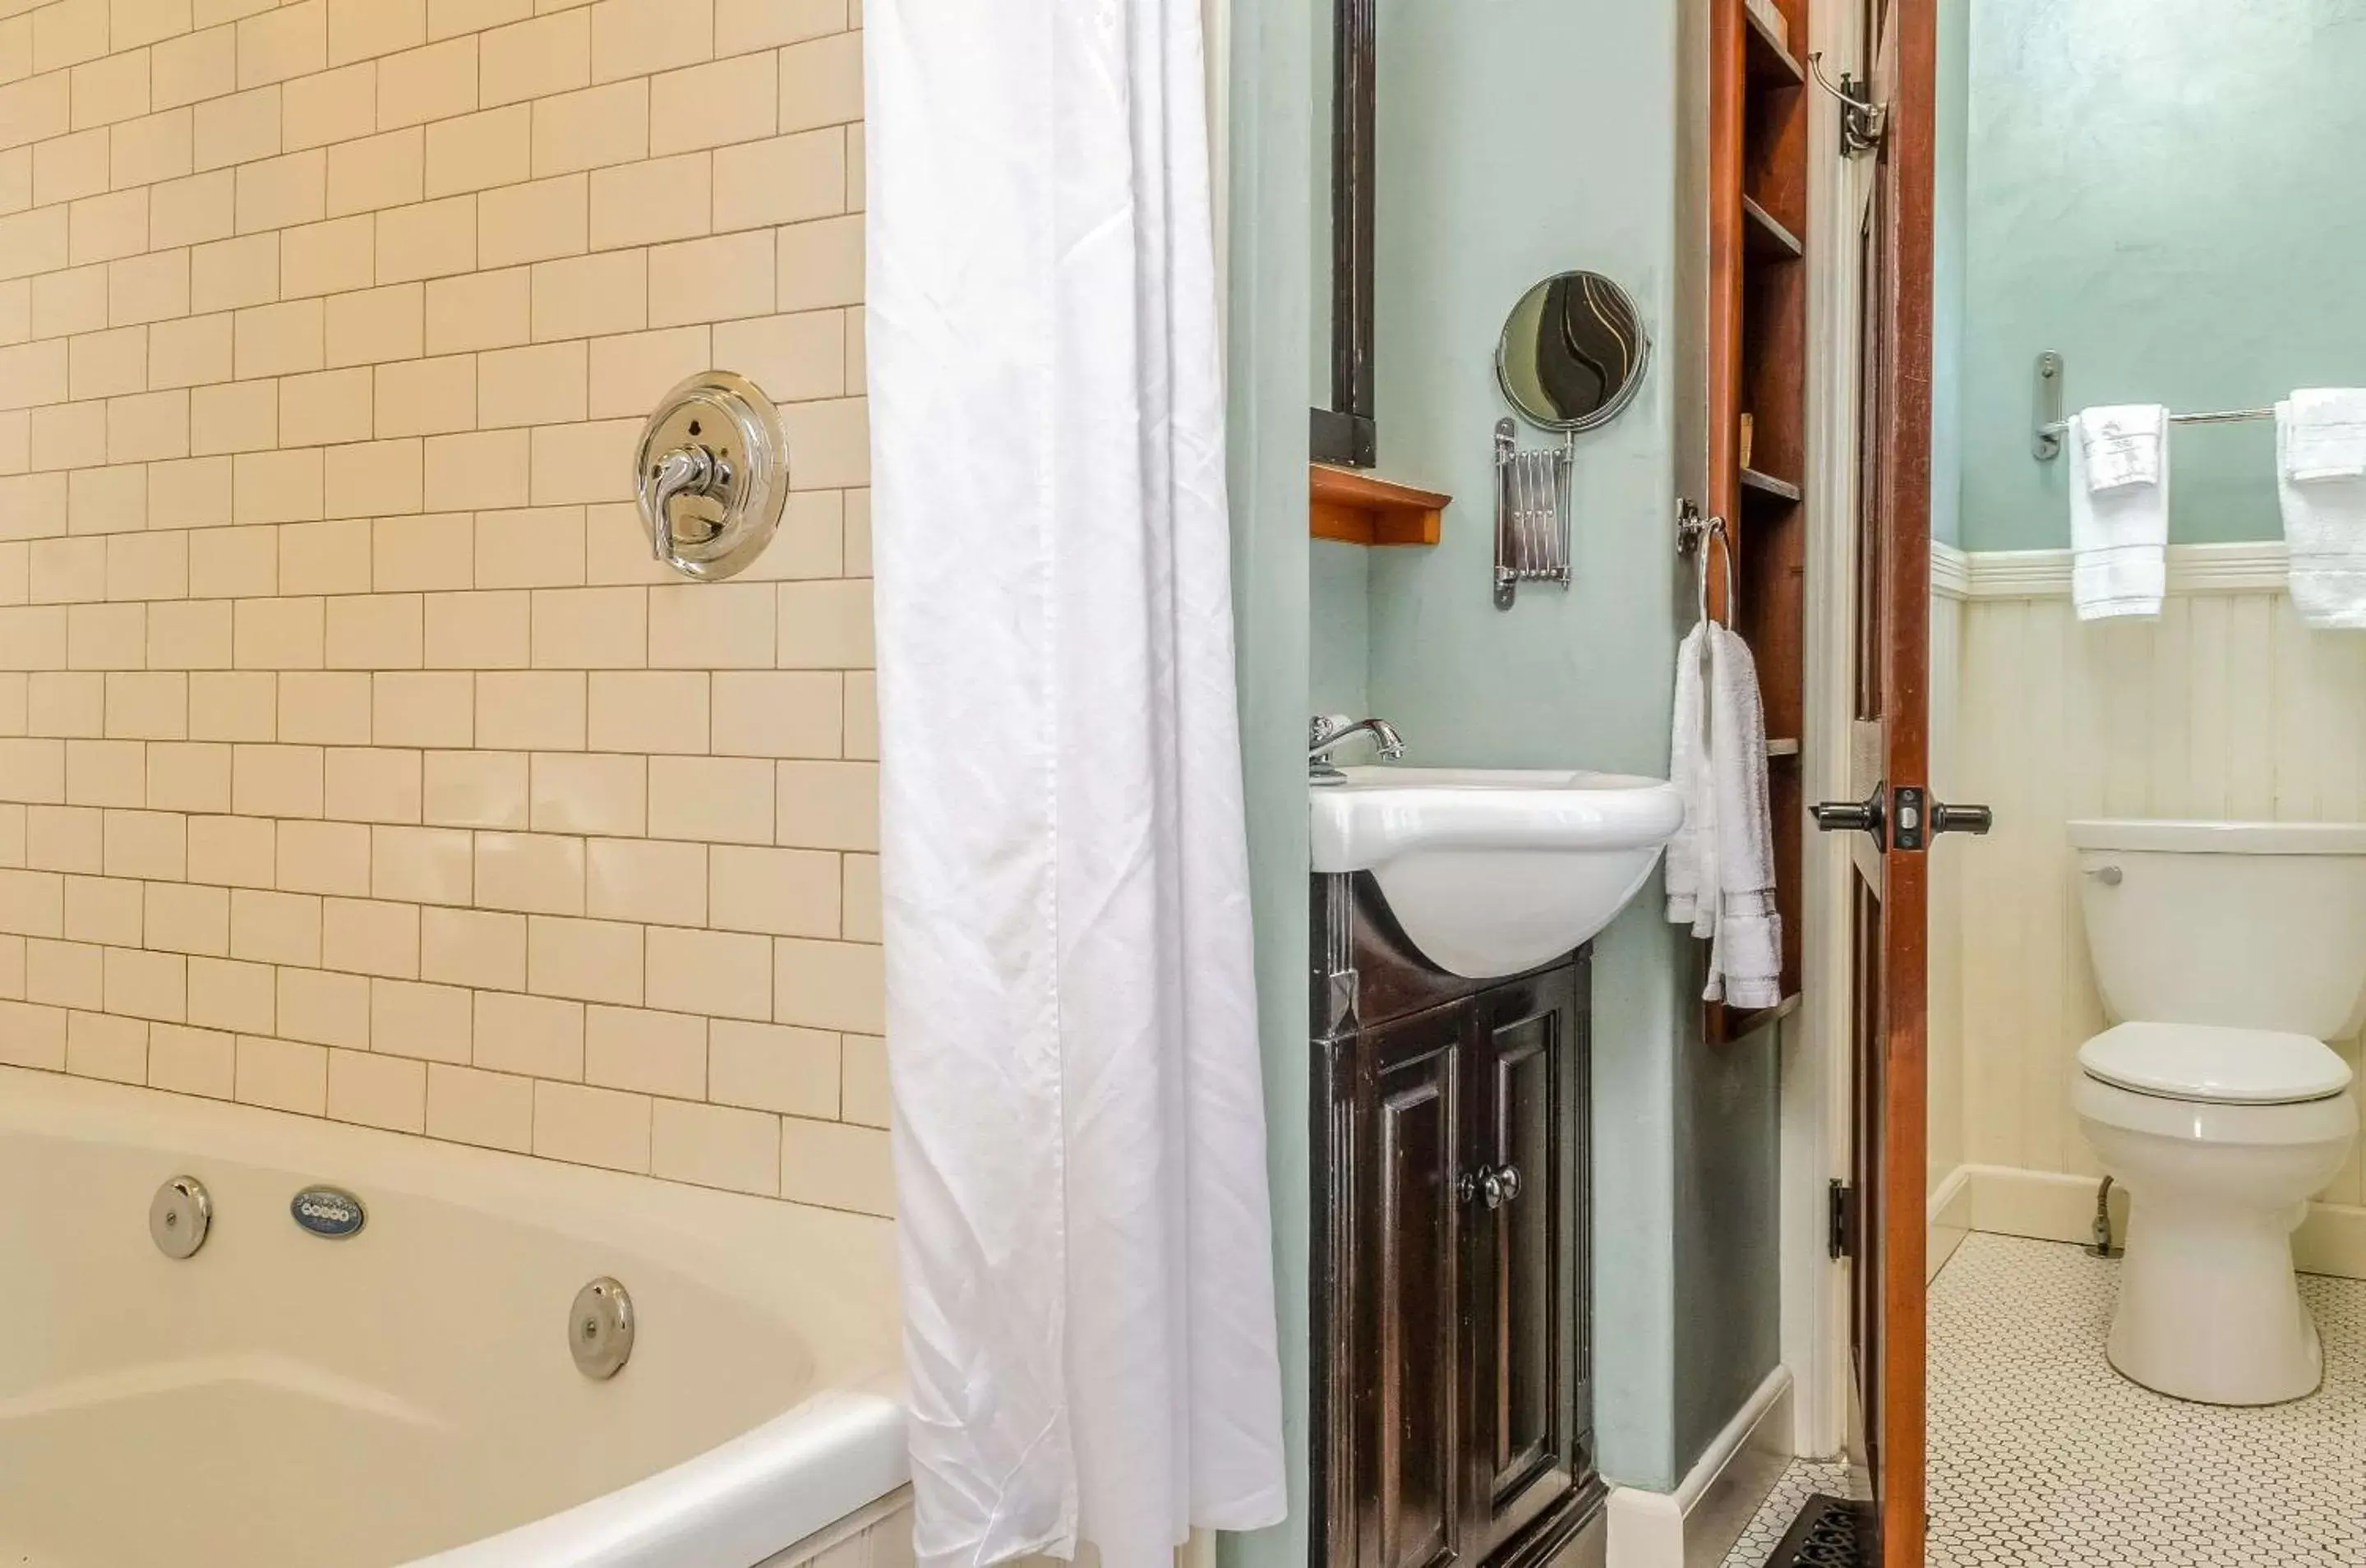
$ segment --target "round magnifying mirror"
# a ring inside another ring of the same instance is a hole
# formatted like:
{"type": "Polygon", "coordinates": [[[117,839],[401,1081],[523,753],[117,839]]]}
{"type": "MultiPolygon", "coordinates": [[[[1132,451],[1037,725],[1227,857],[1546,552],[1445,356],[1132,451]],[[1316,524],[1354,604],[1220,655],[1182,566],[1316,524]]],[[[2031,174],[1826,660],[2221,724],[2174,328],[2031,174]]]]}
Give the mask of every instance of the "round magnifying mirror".
{"type": "Polygon", "coordinates": [[[1505,321],[1496,356],[1498,379],[1504,396],[1528,423],[1553,431],[1583,432],[1603,425],[1621,413],[1639,391],[1650,360],[1650,343],[1631,298],[1616,282],[1597,273],[1572,270],[1541,280],[1525,294],[1505,321]]]}

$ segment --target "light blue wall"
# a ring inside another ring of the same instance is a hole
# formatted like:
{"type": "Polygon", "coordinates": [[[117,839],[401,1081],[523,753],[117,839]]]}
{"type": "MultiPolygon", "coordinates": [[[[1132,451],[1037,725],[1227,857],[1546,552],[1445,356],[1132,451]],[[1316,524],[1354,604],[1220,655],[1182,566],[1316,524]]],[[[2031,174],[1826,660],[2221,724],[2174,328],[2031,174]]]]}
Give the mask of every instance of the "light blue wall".
{"type": "MultiPolygon", "coordinates": [[[[2039,464],[2029,456],[2033,359],[2045,348],[2066,355],[2070,405],[2155,400],[2185,410],[2264,405],[2299,385],[2366,384],[2366,0],[1978,0],[1972,25],[1968,282],[1964,422],[1964,543],[1979,550],[2059,547],[2067,542],[2066,463],[2039,464]]],[[[2270,427],[2257,424],[2182,431],[2175,437],[2172,537],[2187,543],[2278,536],[2270,427]]]]}
{"type": "Polygon", "coordinates": [[[1312,545],[1313,636],[1311,678],[1312,712],[1363,717],[1369,714],[1370,563],[1375,551],[1359,546],[1319,539],[1312,545]]]}
{"type": "MultiPolygon", "coordinates": [[[[1695,163],[1702,5],[1688,0],[1380,0],[1377,369],[1381,474],[1455,495],[1439,547],[1369,551],[1369,706],[1404,731],[1414,761],[1474,765],[1580,765],[1664,776],[1673,647],[1691,614],[1691,586],[1673,553],[1670,524],[1680,477],[1698,494],[1703,243],[1695,163]],[[1572,265],[1617,276],[1636,299],[1659,352],[1641,397],[1617,423],[1580,440],[1572,590],[1527,589],[1510,614],[1491,603],[1493,425],[1503,412],[1491,358],[1504,312],[1532,281],[1572,265]]],[[[1697,954],[1662,919],[1656,886],[1599,940],[1594,975],[1597,1432],[1604,1472],[1618,1482],[1666,1489],[1773,1363],[1777,1306],[1771,1206],[1776,1100],[1772,1042],[1742,1042],[1705,1061],[1696,1040],[1697,954]]],[[[1353,570],[1317,564],[1317,672],[1326,691],[1353,658],[1318,650],[1353,637],[1353,570]]]]}
{"type": "Polygon", "coordinates": [[[1306,468],[1310,276],[1309,58],[1316,7],[1300,3],[1234,6],[1229,73],[1229,479],[1232,504],[1235,632],[1275,1251],[1291,1508],[1284,1524],[1253,1535],[1220,1537],[1217,1552],[1223,1568],[1306,1568],[1307,1549],[1311,1079],[1308,1072],[1309,824],[1304,779],[1310,654],[1306,468]]]}
{"type": "Polygon", "coordinates": [[[1934,278],[1932,372],[1932,533],[1935,541],[1961,546],[1963,362],[1966,296],[1971,0],[1938,0],[1939,61],[1934,141],[1934,278]]]}

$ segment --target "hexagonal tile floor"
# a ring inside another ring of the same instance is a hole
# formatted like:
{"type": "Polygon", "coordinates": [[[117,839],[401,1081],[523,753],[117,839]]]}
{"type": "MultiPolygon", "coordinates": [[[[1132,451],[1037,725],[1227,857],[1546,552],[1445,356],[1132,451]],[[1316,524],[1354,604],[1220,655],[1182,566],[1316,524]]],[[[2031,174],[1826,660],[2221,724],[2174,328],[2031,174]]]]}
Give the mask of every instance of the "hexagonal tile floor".
{"type": "MultiPolygon", "coordinates": [[[[2284,1405],[2246,1410],[2194,1404],[2158,1395],[2117,1375],[2102,1352],[2115,1295],[2117,1265],[2060,1244],[1974,1234],[1934,1281],[1931,1299],[1930,1568],[2327,1568],[2366,1563],[2366,1281],[2303,1276],[2302,1292],[2326,1341],[2327,1381],[2316,1395],[2284,1405]]],[[[1761,1568],[1808,1494],[1846,1490],[1846,1467],[1795,1461],[1726,1560],[1727,1568],[1761,1568]]]]}

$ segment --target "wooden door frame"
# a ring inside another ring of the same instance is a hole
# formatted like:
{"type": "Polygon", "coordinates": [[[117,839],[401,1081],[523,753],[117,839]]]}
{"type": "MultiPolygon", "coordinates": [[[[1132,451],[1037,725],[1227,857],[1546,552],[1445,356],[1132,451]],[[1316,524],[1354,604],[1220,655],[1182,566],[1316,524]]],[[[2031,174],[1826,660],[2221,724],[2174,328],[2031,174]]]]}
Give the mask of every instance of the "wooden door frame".
{"type": "MultiPolygon", "coordinates": [[[[1808,835],[1803,852],[1803,1004],[1797,1046],[1784,1063],[1781,1115],[1781,1330],[1784,1359],[1794,1379],[1793,1445],[1801,1455],[1829,1456],[1842,1452],[1848,1434],[1848,1301],[1842,1272],[1826,1255],[1828,1185],[1849,1173],[1851,848],[1840,835],[1808,835]]],[[[1809,132],[1808,440],[1805,767],[1808,799],[1842,799],[1850,787],[1854,639],[1847,613],[1856,592],[1853,519],[1858,449],[1855,400],[1859,372],[1860,217],[1870,174],[1865,160],[1842,157],[1837,112],[1827,103],[1812,118],[1809,132]]],[[[1814,6],[1810,48],[1832,62],[1863,56],[1858,6],[1842,2],[1814,6]]]]}
{"type": "MultiPolygon", "coordinates": [[[[1805,1454],[1839,1453],[1849,1439],[1849,1299],[1842,1272],[1826,1256],[1827,1184],[1850,1171],[1853,836],[1821,835],[1805,856],[1806,991],[1801,1048],[1786,1066],[1783,1111],[1783,1347],[1795,1379],[1795,1446],[1805,1454]]],[[[1811,128],[1811,242],[1808,491],[1816,502],[1808,543],[1808,755],[1810,798],[1851,798],[1854,637],[1848,608],[1854,601],[1862,257],[1861,227],[1875,160],[1840,157],[1837,113],[1825,112],[1811,128]]],[[[1925,1031],[1923,1050],[1892,1055],[1887,1077],[1882,1192],[1858,1196],[1881,1220],[1879,1260],[1888,1325],[1884,1357],[1892,1369],[1910,1369],[1911,1397],[1891,1399],[1882,1411],[1884,1462],[1906,1483],[1892,1499],[1884,1536],[1889,1568],[1919,1568],[1922,1551],[1926,1402],[1920,1396],[1926,1347],[1927,933],[1913,934],[1909,954],[1893,945],[1890,963],[1922,967],[1906,987],[1904,1024],[1925,1031]]],[[[1907,14],[1889,115],[1890,158],[1921,163],[1928,189],[1935,107],[1934,0],[1898,0],[1907,14]]],[[[1904,230],[1896,263],[1907,288],[1891,330],[1905,349],[1898,422],[1929,423],[1932,235],[1927,209],[1904,230]]],[[[1900,632],[1928,638],[1929,563],[1924,552],[1891,552],[1885,565],[1905,617],[1900,632]]],[[[1858,5],[1818,6],[1813,46],[1830,60],[1870,62],[1858,5]]],[[[1930,456],[1927,441],[1892,473],[1904,506],[1928,506],[1930,456]]],[[[1927,740],[1928,688],[1890,691],[1896,714],[1927,740]]],[[[1890,860],[1890,876],[1926,877],[1928,854],[1890,860]]]]}
{"type": "MultiPolygon", "coordinates": [[[[1879,1207],[1870,1212],[1879,1227],[1883,1395],[1879,1410],[1883,1560],[1887,1568],[1922,1568],[1926,1529],[1928,1147],[1928,849],[1905,854],[1893,848],[1886,863],[1885,912],[1905,899],[1921,918],[1905,923],[1885,918],[1883,1028],[1887,1032],[1879,1207]]],[[[1921,657],[1894,661],[1884,687],[1889,780],[1929,786],[1930,540],[1935,231],[1936,0],[1897,0],[1896,43],[1884,39],[1883,58],[1895,58],[1895,78],[1876,85],[1889,96],[1887,160],[1904,171],[1892,262],[1898,286],[1887,328],[1897,391],[1890,403],[1889,516],[1920,519],[1920,527],[1904,530],[1920,547],[1884,552],[1893,649],[1921,642],[1921,657]],[[1901,768],[1899,758],[1920,758],[1920,769],[1901,768]]]]}

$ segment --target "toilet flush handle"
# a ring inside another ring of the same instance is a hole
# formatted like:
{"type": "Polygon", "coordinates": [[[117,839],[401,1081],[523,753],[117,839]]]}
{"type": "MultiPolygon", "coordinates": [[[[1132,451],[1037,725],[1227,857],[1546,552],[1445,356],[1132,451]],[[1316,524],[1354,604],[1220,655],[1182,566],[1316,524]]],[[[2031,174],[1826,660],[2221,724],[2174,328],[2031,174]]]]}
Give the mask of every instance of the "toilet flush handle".
{"type": "Polygon", "coordinates": [[[2103,886],[2119,886],[2124,879],[2124,873],[2121,867],[2115,864],[2108,864],[2088,869],[2084,874],[2103,886]]]}

